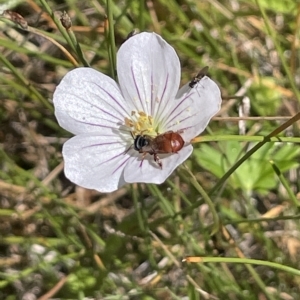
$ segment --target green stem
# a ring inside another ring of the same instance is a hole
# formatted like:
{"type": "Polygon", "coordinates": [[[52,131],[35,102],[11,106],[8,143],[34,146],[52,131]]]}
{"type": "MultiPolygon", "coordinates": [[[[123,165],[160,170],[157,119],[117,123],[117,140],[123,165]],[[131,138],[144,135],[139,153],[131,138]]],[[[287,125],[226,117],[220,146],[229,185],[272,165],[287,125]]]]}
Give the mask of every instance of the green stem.
{"type": "Polygon", "coordinates": [[[152,194],[159,199],[159,204],[164,212],[166,214],[169,216],[174,216],[175,212],[174,207],[171,205],[169,200],[165,198],[161,191],[157,186],[157,185],[152,184],[148,184],[148,188],[150,192],[151,191],[152,194]]]}
{"type": "Polygon", "coordinates": [[[112,0],[107,0],[107,7],[108,27],[108,32],[110,48],[110,57],[111,73],[111,77],[114,79],[116,79],[116,49],[115,45],[114,28],[114,22],[113,13],[112,0]]]}
{"type": "Polygon", "coordinates": [[[207,142],[230,141],[251,142],[264,142],[262,141],[269,142],[276,142],[295,143],[300,143],[300,137],[282,137],[278,136],[274,137],[269,137],[266,141],[264,136],[252,136],[232,135],[216,135],[212,136],[208,135],[209,136],[202,136],[195,138],[190,142],[194,144],[198,143],[207,142]]]}
{"type": "Polygon", "coordinates": [[[29,241],[33,244],[38,244],[42,245],[46,247],[58,247],[65,246],[69,245],[69,241],[64,238],[53,238],[37,237],[33,237],[13,236],[9,236],[7,237],[1,237],[1,241],[3,244],[10,245],[16,244],[19,245],[23,245],[29,242],[29,241]]]}
{"type": "Polygon", "coordinates": [[[40,2],[44,8],[51,17],[53,21],[56,25],[58,29],[61,33],[69,45],[75,53],[77,53],[76,49],[76,45],[75,45],[70,37],[67,32],[65,27],[62,25],[61,21],[57,19],[54,13],[48,4],[46,0],[40,0],[40,2]]]}
{"type": "Polygon", "coordinates": [[[296,86],[295,82],[295,78],[293,77],[289,67],[287,63],[282,50],[277,39],[278,35],[278,33],[273,29],[267,16],[264,7],[261,5],[259,0],[255,0],[256,3],[261,13],[265,23],[267,31],[271,38],[275,46],[277,52],[279,56],[284,70],[287,75],[288,78],[294,93],[298,100],[299,102],[300,100],[300,94],[298,89],[296,86]]]}
{"type": "Polygon", "coordinates": [[[284,177],[280,170],[276,165],[274,162],[275,161],[270,161],[271,164],[280,181],[285,188],[287,192],[288,193],[289,199],[292,203],[294,205],[299,209],[300,208],[300,204],[295,195],[291,189],[287,181],[284,177]]]}
{"type": "Polygon", "coordinates": [[[190,176],[190,179],[192,184],[200,194],[204,200],[207,205],[208,205],[213,217],[213,228],[211,234],[212,235],[213,235],[219,231],[220,226],[220,222],[219,217],[215,209],[214,205],[212,201],[208,195],[199,183],[194,175],[185,164],[183,166],[190,176]]]}
{"type": "Polygon", "coordinates": [[[133,184],[132,186],[131,184],[132,199],[133,197],[134,205],[138,221],[139,226],[142,233],[145,234],[146,230],[145,229],[145,224],[143,218],[141,206],[141,204],[139,201],[139,195],[137,187],[137,184],[133,184]]]}
{"type": "MultiPolygon", "coordinates": [[[[300,270],[287,266],[272,262],[268,261],[252,259],[243,258],[223,257],[199,257],[199,263],[205,263],[209,262],[216,263],[230,263],[247,264],[265,266],[273,268],[287,272],[294,275],[300,276],[300,270]]],[[[189,257],[187,257],[185,261],[189,261],[189,257]]]]}
{"type": "Polygon", "coordinates": [[[263,218],[245,219],[234,219],[227,221],[223,221],[223,224],[224,226],[230,224],[230,225],[246,223],[253,223],[255,224],[259,222],[269,222],[287,220],[298,220],[300,219],[300,215],[298,214],[294,215],[290,215],[269,218],[267,217],[263,218]]]}
{"type": "Polygon", "coordinates": [[[145,10],[145,2],[144,0],[140,0],[139,3],[139,29],[141,32],[144,31],[145,25],[145,18],[144,14],[145,10]]]}
{"type": "Polygon", "coordinates": [[[75,47],[75,52],[76,50],[77,55],[82,63],[85,67],[91,67],[85,58],[80,45],[76,38],[76,37],[73,31],[69,29],[67,32],[71,40],[75,47]]]}
{"type": "Polygon", "coordinates": [[[36,97],[34,99],[33,97],[33,101],[36,98],[48,109],[52,112],[53,112],[53,108],[51,104],[42,96],[26,78],[9,62],[1,52],[0,55],[0,60],[14,75],[27,89],[32,94],[36,97]]]}

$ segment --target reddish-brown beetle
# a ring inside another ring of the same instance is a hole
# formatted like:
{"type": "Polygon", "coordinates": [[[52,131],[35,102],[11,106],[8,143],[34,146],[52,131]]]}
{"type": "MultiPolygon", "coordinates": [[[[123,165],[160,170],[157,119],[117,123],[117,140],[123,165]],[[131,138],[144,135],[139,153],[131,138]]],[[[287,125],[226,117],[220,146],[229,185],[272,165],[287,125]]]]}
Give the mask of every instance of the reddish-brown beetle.
{"type": "Polygon", "coordinates": [[[158,164],[160,168],[162,168],[162,164],[158,155],[159,153],[161,154],[176,153],[183,148],[184,144],[184,140],[178,132],[169,131],[162,134],[160,134],[154,137],[147,135],[137,135],[134,140],[134,149],[140,153],[143,153],[142,160],[144,159],[147,153],[154,156],[154,161],[158,164]]]}

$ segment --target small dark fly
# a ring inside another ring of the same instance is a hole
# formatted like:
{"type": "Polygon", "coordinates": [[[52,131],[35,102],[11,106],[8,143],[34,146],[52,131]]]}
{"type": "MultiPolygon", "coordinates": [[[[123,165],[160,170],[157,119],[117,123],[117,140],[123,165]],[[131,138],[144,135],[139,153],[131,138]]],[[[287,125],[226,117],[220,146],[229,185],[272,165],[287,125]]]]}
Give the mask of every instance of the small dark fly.
{"type": "Polygon", "coordinates": [[[194,88],[197,83],[199,83],[199,82],[203,77],[207,75],[209,67],[207,66],[205,66],[205,67],[201,69],[195,77],[190,81],[189,86],[190,88],[194,88]]]}

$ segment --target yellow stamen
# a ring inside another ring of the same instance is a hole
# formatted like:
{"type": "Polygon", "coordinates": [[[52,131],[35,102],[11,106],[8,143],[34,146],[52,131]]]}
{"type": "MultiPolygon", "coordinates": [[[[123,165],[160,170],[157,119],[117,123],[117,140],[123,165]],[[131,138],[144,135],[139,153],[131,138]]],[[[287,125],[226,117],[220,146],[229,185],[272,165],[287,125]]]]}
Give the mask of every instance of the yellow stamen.
{"type": "Polygon", "coordinates": [[[153,120],[152,116],[146,114],[145,112],[141,111],[132,111],[131,114],[132,119],[130,119],[126,117],[125,120],[125,125],[130,128],[130,130],[134,136],[139,135],[148,135],[155,136],[158,134],[153,126],[153,120]]]}

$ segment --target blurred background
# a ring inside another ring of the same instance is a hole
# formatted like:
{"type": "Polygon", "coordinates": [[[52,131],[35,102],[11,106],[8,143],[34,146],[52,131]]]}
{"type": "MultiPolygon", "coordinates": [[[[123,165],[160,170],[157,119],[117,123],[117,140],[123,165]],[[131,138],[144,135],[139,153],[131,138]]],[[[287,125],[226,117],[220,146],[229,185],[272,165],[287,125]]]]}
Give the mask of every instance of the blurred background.
{"type": "Polygon", "coordinates": [[[77,65],[84,65],[83,57],[94,68],[110,76],[107,1],[97,0],[75,1],[28,1],[0,1],[0,269],[0,299],[14,300],[81,299],[300,299],[299,255],[300,251],[299,214],[299,118],[293,118],[287,126],[282,124],[298,113],[300,97],[299,48],[300,2],[292,0],[222,0],[137,0],[109,1],[113,18],[116,47],[120,46],[132,30],[156,32],[175,48],[180,58],[182,69],[182,84],[188,82],[205,66],[209,66],[209,76],[220,85],[223,99],[222,108],[202,135],[203,139],[194,144],[194,152],[187,162],[190,174],[180,166],[162,186],[139,184],[128,185],[108,195],[76,186],[65,178],[63,171],[62,145],[72,135],[59,127],[55,118],[52,101],[53,91],[63,76],[77,65]],[[280,270],[269,265],[252,265],[241,263],[224,263],[229,257],[258,259],[267,262],[274,262],[287,268],[280,270]],[[181,262],[187,256],[195,256],[224,258],[223,262],[197,263],[181,262]],[[266,143],[250,156],[245,154],[273,130],[279,138],[266,143]],[[65,11],[73,24],[68,31],[61,24],[60,19],[65,11]],[[71,49],[69,38],[79,41],[83,55],[71,49]],[[215,207],[213,211],[204,199],[201,187],[208,193],[215,207]],[[244,161],[240,168],[235,165],[242,157],[244,161]]]}

